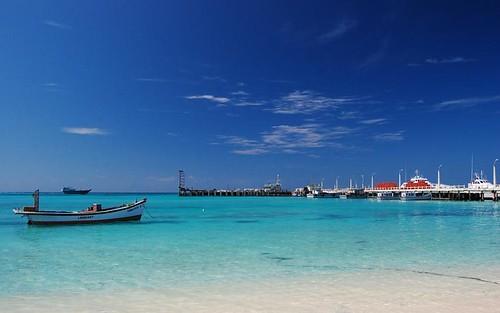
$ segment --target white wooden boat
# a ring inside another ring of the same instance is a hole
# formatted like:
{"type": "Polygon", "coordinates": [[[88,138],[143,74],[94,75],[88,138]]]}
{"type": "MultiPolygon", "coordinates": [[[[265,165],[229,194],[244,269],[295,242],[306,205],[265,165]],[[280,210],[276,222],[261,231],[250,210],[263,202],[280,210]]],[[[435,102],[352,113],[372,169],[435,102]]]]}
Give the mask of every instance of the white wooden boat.
{"type": "Polygon", "coordinates": [[[32,207],[17,208],[12,211],[16,214],[28,218],[28,224],[52,225],[65,224],[82,224],[99,223],[140,220],[144,209],[144,205],[148,199],[145,198],[129,204],[124,204],[119,206],[107,208],[102,208],[100,204],[94,204],[88,208],[80,211],[45,211],[39,210],[39,193],[37,189],[33,195],[34,199],[34,206],[32,207]]]}

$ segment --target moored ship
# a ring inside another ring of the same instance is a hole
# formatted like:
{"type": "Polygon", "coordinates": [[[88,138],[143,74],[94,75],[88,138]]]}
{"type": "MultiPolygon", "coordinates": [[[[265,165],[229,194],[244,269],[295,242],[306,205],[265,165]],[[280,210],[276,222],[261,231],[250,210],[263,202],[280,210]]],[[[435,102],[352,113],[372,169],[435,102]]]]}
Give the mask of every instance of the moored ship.
{"type": "Polygon", "coordinates": [[[377,200],[399,200],[400,198],[399,194],[395,192],[385,191],[381,192],[378,192],[377,195],[377,200]]]}
{"type": "Polygon", "coordinates": [[[65,194],[74,194],[83,195],[87,194],[92,190],[90,189],[77,189],[70,187],[64,187],[61,191],[65,194]]]}
{"type": "Polygon", "coordinates": [[[484,199],[489,200],[494,199],[495,196],[493,192],[496,186],[488,181],[483,175],[482,170],[481,172],[481,176],[476,173],[475,174],[475,179],[468,183],[468,188],[472,190],[479,190],[483,192],[484,198],[484,199]]]}
{"type": "Polygon", "coordinates": [[[426,177],[420,176],[418,170],[416,170],[416,175],[406,182],[401,185],[401,189],[407,189],[401,193],[401,200],[407,201],[424,200],[432,200],[432,193],[424,189],[431,189],[433,186],[426,177]]]}
{"type": "Polygon", "coordinates": [[[495,185],[491,183],[484,177],[482,172],[480,177],[476,172],[475,174],[475,179],[468,183],[468,187],[469,189],[486,190],[493,190],[495,187],[495,185]]]}
{"type": "Polygon", "coordinates": [[[429,189],[433,187],[433,186],[432,182],[431,184],[428,179],[422,176],[420,176],[418,170],[416,170],[415,174],[416,175],[409,180],[401,185],[401,189],[429,189]]]}
{"type": "Polygon", "coordinates": [[[406,191],[401,193],[401,200],[406,201],[426,200],[431,200],[432,198],[432,193],[428,191],[415,191],[411,190],[413,191],[406,191]]]}

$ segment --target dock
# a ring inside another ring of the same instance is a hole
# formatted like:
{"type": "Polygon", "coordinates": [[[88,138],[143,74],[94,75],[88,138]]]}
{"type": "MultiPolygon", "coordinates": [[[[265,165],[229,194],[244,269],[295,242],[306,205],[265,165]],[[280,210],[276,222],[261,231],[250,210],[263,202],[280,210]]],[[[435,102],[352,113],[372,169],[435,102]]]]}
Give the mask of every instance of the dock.
{"type": "Polygon", "coordinates": [[[218,197],[288,197],[292,196],[292,192],[282,189],[281,186],[279,175],[277,175],[276,182],[272,184],[267,184],[260,188],[250,188],[228,189],[198,189],[186,187],[185,180],[185,174],[183,170],[179,170],[179,179],[178,194],[182,197],[201,197],[205,196],[218,197]]]}
{"type": "Polygon", "coordinates": [[[371,187],[367,187],[363,186],[359,188],[353,185],[351,180],[348,188],[339,188],[337,180],[334,188],[329,189],[323,187],[323,182],[320,184],[311,184],[301,188],[296,188],[293,192],[282,189],[279,175],[277,175],[275,182],[267,184],[260,188],[216,189],[207,189],[187,188],[185,182],[185,175],[183,170],[179,170],[179,179],[178,194],[182,197],[201,197],[205,196],[218,197],[294,197],[321,198],[362,199],[373,198],[377,198],[380,193],[390,193],[391,199],[399,199],[403,197],[408,197],[408,193],[426,194],[427,200],[454,201],[483,201],[487,200],[500,201],[500,185],[496,185],[496,168],[494,168],[493,185],[481,176],[476,175],[476,179],[467,185],[449,185],[441,184],[440,175],[438,171],[438,184],[431,183],[425,178],[419,175],[417,170],[415,176],[407,182],[401,183],[401,176],[399,176],[399,182],[384,182],[374,185],[373,176],[371,187]]]}
{"type": "Polygon", "coordinates": [[[498,201],[500,197],[500,188],[484,189],[475,189],[464,187],[434,188],[409,189],[395,188],[383,189],[373,188],[364,189],[368,198],[376,198],[378,193],[383,192],[391,192],[397,195],[401,195],[401,193],[411,191],[421,191],[430,192],[432,195],[432,200],[441,200],[464,201],[480,201],[489,200],[498,201]]]}

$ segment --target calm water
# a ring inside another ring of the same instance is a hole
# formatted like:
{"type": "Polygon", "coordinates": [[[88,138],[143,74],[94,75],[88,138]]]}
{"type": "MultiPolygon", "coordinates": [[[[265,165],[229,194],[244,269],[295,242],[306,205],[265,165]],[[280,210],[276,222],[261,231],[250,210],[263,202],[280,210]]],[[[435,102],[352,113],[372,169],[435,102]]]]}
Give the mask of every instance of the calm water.
{"type": "Polygon", "coordinates": [[[94,290],[121,290],[137,288],[159,288],[180,285],[194,285],[205,282],[242,281],[326,272],[357,271],[368,268],[398,268],[418,270],[430,270],[455,267],[498,266],[500,262],[500,208],[497,202],[410,202],[388,201],[288,198],[180,198],[175,195],[143,194],[93,194],[85,196],[41,194],[41,206],[45,209],[83,209],[94,201],[113,206],[147,196],[148,202],[147,209],[141,222],[97,225],[49,227],[27,225],[25,220],[11,213],[11,208],[31,204],[31,194],[0,194],[0,295],[12,295],[32,293],[80,292],[94,290]]]}

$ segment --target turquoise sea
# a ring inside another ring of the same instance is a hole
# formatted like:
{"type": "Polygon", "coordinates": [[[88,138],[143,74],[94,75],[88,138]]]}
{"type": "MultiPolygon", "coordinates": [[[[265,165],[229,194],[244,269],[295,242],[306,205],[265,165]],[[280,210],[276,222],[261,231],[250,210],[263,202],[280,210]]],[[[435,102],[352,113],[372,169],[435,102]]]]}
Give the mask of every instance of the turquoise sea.
{"type": "Polygon", "coordinates": [[[41,194],[42,209],[81,209],[96,201],[108,206],[129,202],[144,197],[148,198],[147,209],[140,222],[74,226],[28,226],[23,218],[13,215],[11,209],[32,203],[31,194],[0,194],[0,297],[28,294],[54,294],[60,292],[113,291],[198,285],[204,283],[250,281],[273,278],[365,271],[372,269],[387,269],[440,272],[456,268],[500,268],[500,205],[493,202],[413,202],[362,200],[288,198],[216,198],[212,197],[182,198],[172,194],[102,194],[95,193],[85,196],[74,196],[58,194],[41,194]]]}

